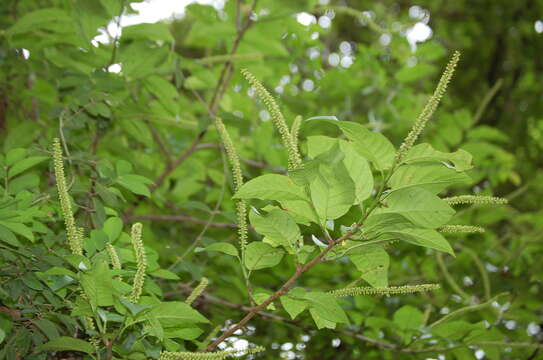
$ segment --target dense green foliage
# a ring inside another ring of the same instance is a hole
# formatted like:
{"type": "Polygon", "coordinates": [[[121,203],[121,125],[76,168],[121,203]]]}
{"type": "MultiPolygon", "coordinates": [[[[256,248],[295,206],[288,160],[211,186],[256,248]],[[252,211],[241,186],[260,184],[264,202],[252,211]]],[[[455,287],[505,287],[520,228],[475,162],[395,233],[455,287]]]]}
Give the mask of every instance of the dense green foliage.
{"type": "Polygon", "coordinates": [[[226,1],[222,7],[189,4],[183,17],[169,22],[125,26],[118,35],[119,14],[131,15],[140,4],[121,0],[29,1],[5,0],[0,3],[0,193],[0,359],[92,358],[97,359],[220,359],[227,357],[333,359],[475,359],[535,359],[542,354],[543,295],[541,181],[543,123],[540,93],[542,35],[533,29],[542,3],[493,1],[483,5],[465,1],[427,1],[417,5],[393,0],[363,6],[355,1],[226,1]],[[405,35],[415,24],[429,21],[434,36],[425,42],[410,45],[405,35]]]}

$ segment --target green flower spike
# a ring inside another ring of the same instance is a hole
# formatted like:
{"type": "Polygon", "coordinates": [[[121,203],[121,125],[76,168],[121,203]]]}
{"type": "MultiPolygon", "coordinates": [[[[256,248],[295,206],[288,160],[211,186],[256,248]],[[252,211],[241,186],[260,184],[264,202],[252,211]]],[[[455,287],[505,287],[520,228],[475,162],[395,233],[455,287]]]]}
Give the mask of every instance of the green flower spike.
{"type": "Polygon", "coordinates": [[[263,102],[270,114],[273,123],[279,131],[283,144],[287,150],[288,154],[289,170],[293,170],[302,167],[302,160],[295,142],[289,130],[284,117],[278,105],[272,96],[265,87],[261,84],[257,78],[246,69],[242,69],[241,72],[248,82],[254,88],[259,99],[263,102]]]}
{"type": "Polygon", "coordinates": [[[413,146],[424,129],[427,123],[437,108],[442,98],[453,75],[461,54],[456,50],[451,59],[447,65],[433,94],[430,98],[415,122],[411,130],[401,145],[397,154],[396,163],[401,163],[402,159],[413,146]]]}
{"type": "Polygon", "coordinates": [[[132,292],[129,300],[133,303],[138,303],[142,292],[145,279],[146,267],[147,266],[145,253],[144,246],[142,239],[142,223],[137,223],[132,226],[131,236],[133,245],[136,257],[137,268],[133,283],[132,292]]]}
{"type": "Polygon", "coordinates": [[[440,284],[422,284],[420,285],[407,285],[403,286],[383,287],[353,287],[335,290],[331,291],[330,294],[337,297],[344,297],[362,295],[387,295],[404,294],[429,291],[436,290],[440,288],[440,284]]]}
{"type": "Polygon", "coordinates": [[[61,207],[61,212],[64,219],[68,242],[70,249],[73,254],[79,255],[83,255],[82,236],[82,232],[76,227],[70,199],[66,183],[62,155],[62,151],[60,142],[58,138],[55,138],[53,142],[53,158],[55,177],[57,185],[59,199],[61,207]]]}

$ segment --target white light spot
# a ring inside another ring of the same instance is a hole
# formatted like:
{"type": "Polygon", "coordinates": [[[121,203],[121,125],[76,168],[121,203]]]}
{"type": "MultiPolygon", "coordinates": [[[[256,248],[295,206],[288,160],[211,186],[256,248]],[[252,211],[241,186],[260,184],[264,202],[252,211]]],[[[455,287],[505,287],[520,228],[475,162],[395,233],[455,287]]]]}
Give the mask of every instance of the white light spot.
{"type": "Polygon", "coordinates": [[[236,341],[235,341],[232,346],[233,346],[235,350],[240,351],[245,350],[248,348],[249,344],[248,340],[240,339],[236,341]]]}
{"type": "Polygon", "coordinates": [[[302,89],[309,92],[313,90],[314,88],[314,81],[310,79],[307,79],[303,81],[302,85],[302,89]]]}
{"type": "Polygon", "coordinates": [[[515,329],[517,325],[516,321],[512,320],[509,320],[505,322],[505,327],[509,330],[513,330],[515,329]]]}
{"type": "Polygon", "coordinates": [[[329,0],[321,0],[319,1],[320,5],[327,5],[329,4],[329,0]]]}
{"type": "Polygon", "coordinates": [[[392,36],[390,34],[384,33],[386,34],[382,34],[379,39],[380,44],[384,46],[388,46],[390,43],[392,39],[392,36]]]}
{"type": "Polygon", "coordinates": [[[339,46],[340,52],[346,55],[348,55],[352,53],[352,47],[350,43],[346,41],[342,41],[339,46]]]}
{"type": "Polygon", "coordinates": [[[475,355],[476,359],[478,359],[479,360],[484,358],[485,357],[485,353],[484,350],[480,349],[476,351],[475,350],[475,355]]]}
{"type": "Polygon", "coordinates": [[[262,121],[267,121],[271,119],[271,117],[268,111],[264,110],[262,110],[259,112],[259,116],[262,121]]]}
{"type": "Polygon", "coordinates": [[[312,41],[313,40],[317,40],[319,37],[319,33],[317,32],[313,32],[310,37],[312,41]]]}
{"type": "Polygon", "coordinates": [[[308,50],[308,55],[311,60],[318,58],[320,56],[320,52],[318,48],[314,47],[309,49],[308,50]]]}
{"type": "Polygon", "coordinates": [[[466,276],[463,278],[463,282],[464,286],[472,286],[474,282],[473,281],[470,277],[466,276]]]}
{"type": "Polygon", "coordinates": [[[308,342],[310,340],[310,336],[308,335],[302,335],[301,337],[301,341],[306,342],[308,342]]]}
{"type": "Polygon", "coordinates": [[[115,63],[117,64],[113,64],[108,67],[108,72],[115,73],[120,73],[122,69],[122,67],[120,63],[115,63]]]}
{"type": "Polygon", "coordinates": [[[22,48],[21,51],[24,58],[25,59],[29,59],[30,53],[30,51],[24,48],[22,48]]]}
{"type": "Polygon", "coordinates": [[[350,67],[353,63],[353,57],[349,56],[345,56],[341,58],[341,60],[340,65],[345,68],[346,68],[350,67]]]}
{"type": "Polygon", "coordinates": [[[306,344],[302,343],[298,343],[297,345],[296,343],[296,350],[300,351],[306,348],[306,344]]]}
{"type": "Polygon", "coordinates": [[[486,262],[485,267],[487,270],[487,271],[492,272],[497,272],[498,270],[499,269],[495,266],[489,263],[487,263],[486,262]]]}
{"type": "Polygon", "coordinates": [[[412,49],[416,49],[416,43],[425,41],[429,39],[432,35],[432,30],[429,26],[422,22],[417,22],[413,27],[409,28],[406,32],[406,36],[409,43],[412,49]]]}
{"type": "Polygon", "coordinates": [[[444,315],[449,313],[450,311],[451,310],[447,307],[443,307],[440,311],[440,314],[444,315]]]}
{"type": "Polygon", "coordinates": [[[332,22],[330,17],[325,15],[326,16],[321,16],[318,21],[319,26],[320,26],[323,28],[328,28],[331,26],[331,22],[332,22]]]}
{"type": "Polygon", "coordinates": [[[283,86],[289,83],[291,78],[290,75],[285,75],[281,77],[280,81],[280,85],[283,86]]]}
{"type": "Polygon", "coordinates": [[[340,56],[336,53],[331,53],[328,58],[328,61],[330,65],[335,67],[339,65],[340,61],[340,56]]]}
{"type": "Polygon", "coordinates": [[[289,64],[289,68],[291,73],[297,73],[299,70],[297,65],[295,64],[289,64]]]}
{"type": "Polygon", "coordinates": [[[288,342],[289,343],[285,343],[281,346],[281,350],[286,351],[288,351],[292,349],[294,345],[292,343],[288,342]]]}
{"type": "Polygon", "coordinates": [[[284,87],[282,86],[279,86],[275,87],[274,91],[279,94],[282,94],[284,91],[284,87]]]}
{"type": "Polygon", "coordinates": [[[341,344],[341,340],[338,338],[336,338],[332,340],[332,346],[336,348],[340,346],[341,344]]]}
{"type": "Polygon", "coordinates": [[[534,24],[534,28],[537,33],[542,33],[543,31],[543,21],[541,20],[537,20],[534,24]]]}
{"type": "Polygon", "coordinates": [[[534,322],[532,322],[528,324],[527,330],[527,334],[530,336],[534,336],[540,333],[541,331],[541,327],[537,324],[534,322]]]}
{"type": "Polygon", "coordinates": [[[308,26],[317,22],[315,16],[306,12],[301,12],[303,13],[298,13],[296,17],[298,22],[303,25],[306,26],[308,26]]]}

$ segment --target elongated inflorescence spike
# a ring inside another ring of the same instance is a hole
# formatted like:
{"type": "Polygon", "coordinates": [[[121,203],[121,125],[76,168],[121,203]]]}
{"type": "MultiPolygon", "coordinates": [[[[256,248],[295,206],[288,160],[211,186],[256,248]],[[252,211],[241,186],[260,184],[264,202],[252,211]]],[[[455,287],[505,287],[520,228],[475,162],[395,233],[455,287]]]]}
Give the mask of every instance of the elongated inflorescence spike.
{"type": "Polygon", "coordinates": [[[269,111],[272,121],[280,134],[283,144],[288,152],[289,164],[289,170],[293,170],[302,166],[302,160],[297,147],[290,132],[283,115],[278,105],[272,96],[265,87],[261,84],[257,78],[246,69],[242,69],[241,72],[246,79],[255,90],[257,95],[269,111]]]}
{"type": "Polygon", "coordinates": [[[200,282],[199,285],[195,288],[193,290],[185,302],[190,305],[201,295],[206,288],[208,286],[209,282],[207,278],[203,277],[200,282]]]}
{"type": "Polygon", "coordinates": [[[442,199],[450,205],[469,204],[498,204],[500,205],[508,203],[507,199],[498,197],[487,196],[467,195],[462,195],[460,196],[450,197],[442,199]]]}
{"type": "Polygon", "coordinates": [[[59,199],[61,207],[61,212],[64,219],[66,229],[68,244],[72,253],[78,255],[82,255],[83,251],[82,240],[82,234],[76,227],[67,186],[66,184],[62,154],[61,144],[58,138],[55,138],[53,142],[53,158],[55,177],[57,185],[59,199]]]}
{"type": "Polygon", "coordinates": [[[484,233],[485,229],[481,227],[477,226],[459,225],[447,225],[440,228],[439,231],[445,233],[484,233]]]}
{"type": "Polygon", "coordinates": [[[213,352],[204,353],[184,352],[170,352],[166,351],[161,353],[160,360],[221,360],[234,357],[235,358],[246,355],[259,353],[265,351],[265,348],[260,346],[256,346],[242,350],[229,350],[213,352]]]}
{"type": "Polygon", "coordinates": [[[292,140],[296,149],[298,149],[299,135],[300,128],[303,120],[302,116],[298,115],[294,120],[294,121],[291,127],[291,134],[292,140]]]}
{"type": "Polygon", "coordinates": [[[414,124],[404,141],[401,145],[397,154],[396,163],[400,163],[405,155],[413,146],[424,129],[427,123],[437,108],[444,94],[457,66],[460,56],[459,52],[455,51],[451,59],[447,65],[433,94],[428,101],[420,114],[414,124]]]}
{"type": "Polygon", "coordinates": [[[109,243],[107,243],[105,247],[110,259],[112,267],[116,270],[120,270],[121,268],[121,263],[117,253],[114,247],[109,243]]]}
{"type": "MultiPolygon", "coordinates": [[[[234,189],[236,193],[243,184],[243,179],[239,156],[235,147],[221,119],[217,117],[215,119],[215,124],[226,152],[232,170],[234,185],[234,189]]],[[[238,200],[236,203],[236,208],[238,224],[238,233],[242,258],[244,259],[245,250],[247,243],[248,236],[247,213],[247,206],[245,200],[238,200]]]]}
{"type": "Polygon", "coordinates": [[[137,266],[136,273],[134,277],[131,295],[129,300],[133,303],[138,303],[142,292],[145,279],[146,269],[147,265],[145,251],[143,242],[142,237],[142,223],[135,223],[132,227],[131,236],[132,242],[136,257],[136,262],[137,266]]]}
{"type": "Polygon", "coordinates": [[[423,284],[419,285],[407,285],[403,286],[383,287],[353,287],[335,290],[328,292],[332,295],[338,297],[344,297],[362,295],[387,295],[404,294],[436,290],[440,288],[440,284],[423,284]]]}

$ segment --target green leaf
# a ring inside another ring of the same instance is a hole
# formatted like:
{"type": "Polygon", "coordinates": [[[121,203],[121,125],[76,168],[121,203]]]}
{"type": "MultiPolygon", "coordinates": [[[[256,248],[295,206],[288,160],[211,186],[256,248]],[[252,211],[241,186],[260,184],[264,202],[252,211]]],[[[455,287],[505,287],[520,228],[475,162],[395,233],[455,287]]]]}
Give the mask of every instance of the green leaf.
{"type": "Polygon", "coordinates": [[[373,163],[378,170],[383,170],[391,167],[395,156],[395,151],[394,147],[390,142],[383,134],[369,131],[367,128],[360,124],[353,122],[346,121],[320,120],[338,126],[347,138],[352,141],[352,144],[355,151],[368,160],[373,163]]]}
{"type": "Polygon", "coordinates": [[[31,229],[27,226],[21,223],[16,222],[4,221],[0,221],[0,225],[1,225],[7,228],[13,232],[22,236],[33,242],[34,242],[34,236],[31,229]]]}
{"type": "Polygon", "coordinates": [[[404,165],[399,167],[390,178],[389,183],[392,191],[395,191],[407,188],[415,187],[422,188],[434,194],[437,194],[452,184],[467,183],[471,180],[469,176],[462,172],[458,172],[441,164],[436,164],[425,163],[414,165],[404,165]]]}
{"type": "Polygon", "coordinates": [[[360,203],[371,195],[374,185],[372,173],[367,160],[358,153],[354,148],[352,143],[344,140],[323,136],[309,136],[307,143],[309,156],[314,158],[321,154],[322,154],[331,149],[335,144],[339,143],[340,150],[344,155],[343,162],[349,175],[355,184],[356,201],[360,203]]]}
{"type": "Polygon", "coordinates": [[[107,234],[110,242],[113,242],[118,238],[122,231],[123,226],[123,222],[120,218],[116,217],[109,217],[105,222],[103,227],[103,231],[107,234]]]}
{"type": "Polygon", "coordinates": [[[280,263],[283,257],[284,253],[280,248],[275,248],[270,245],[266,243],[260,242],[252,242],[246,247],[245,260],[245,266],[250,270],[258,270],[266,268],[275,266],[280,263]]]}
{"type": "Polygon", "coordinates": [[[90,343],[83,340],[78,339],[69,337],[62,336],[48,342],[38,347],[38,351],[76,351],[83,352],[89,354],[93,354],[95,350],[94,346],[90,343]]]}
{"type": "Polygon", "coordinates": [[[162,269],[158,269],[154,271],[149,273],[149,275],[160,278],[172,280],[178,280],[180,279],[179,276],[172,272],[168,270],[162,269]]]}
{"type": "Polygon", "coordinates": [[[319,225],[319,220],[311,204],[306,201],[298,200],[280,200],[279,202],[284,210],[290,214],[298,224],[308,225],[312,222],[319,225]]]}
{"type": "Polygon", "coordinates": [[[44,161],[49,159],[49,157],[43,156],[35,156],[33,157],[29,157],[20,161],[17,162],[14,166],[9,169],[8,173],[8,177],[10,178],[14,177],[36,165],[44,161]]]}
{"type": "Polygon", "coordinates": [[[128,190],[136,194],[145,196],[150,197],[150,193],[148,187],[145,185],[149,180],[140,176],[131,174],[126,174],[118,177],[116,183],[122,186],[128,190]]]}
{"type": "MultiPolygon", "coordinates": [[[[297,298],[287,295],[285,295],[280,298],[281,303],[285,310],[290,315],[291,319],[295,319],[298,315],[308,308],[309,305],[307,301],[302,299],[297,298]]],[[[302,296],[306,292],[300,288],[295,288],[291,290],[288,293],[297,296],[302,296]]]]}
{"type": "Polygon", "coordinates": [[[290,215],[285,210],[276,209],[263,216],[259,215],[254,211],[250,211],[249,216],[250,222],[258,233],[263,235],[274,243],[283,246],[288,251],[292,251],[297,247],[301,234],[298,226],[290,215]]]}
{"type": "Polygon", "coordinates": [[[19,247],[23,245],[17,240],[17,239],[13,232],[8,229],[7,227],[0,225],[0,241],[4,241],[3,242],[15,247],[19,247]]]}
{"type": "Polygon", "coordinates": [[[145,39],[155,41],[161,41],[172,42],[175,40],[169,30],[169,24],[158,22],[160,23],[145,23],[123,27],[122,39],[145,39]]]}
{"type": "Polygon", "coordinates": [[[408,66],[404,67],[396,73],[395,77],[398,82],[402,83],[409,83],[420,79],[431,74],[434,70],[434,66],[427,63],[419,63],[413,66],[408,66]]]}
{"type": "Polygon", "coordinates": [[[415,146],[409,150],[403,160],[403,163],[409,164],[411,163],[435,161],[440,162],[446,161],[453,163],[456,170],[459,171],[464,171],[472,168],[472,158],[471,154],[463,150],[457,150],[456,152],[450,153],[441,152],[434,149],[430,144],[422,143],[415,146]]]}
{"type": "Polygon", "coordinates": [[[312,203],[319,217],[321,224],[325,223],[328,219],[336,219],[344,215],[351,207],[355,200],[355,184],[349,175],[345,166],[341,161],[331,166],[325,165],[319,165],[318,174],[309,185],[312,203]]]}
{"type": "Polygon", "coordinates": [[[386,231],[386,233],[395,235],[400,239],[416,245],[425,247],[445,252],[450,254],[454,256],[454,252],[447,240],[438,232],[434,230],[430,229],[411,229],[407,228],[402,230],[396,230],[386,231]]]}
{"type": "Polygon", "coordinates": [[[92,270],[86,273],[81,275],[80,283],[92,306],[94,310],[99,306],[109,306],[114,304],[114,296],[115,291],[112,285],[112,273],[105,262],[98,262],[92,270]]]}
{"type": "Polygon", "coordinates": [[[235,199],[248,199],[277,200],[308,200],[302,187],[298,186],[287,176],[275,174],[266,174],[253,179],[244,184],[233,197],[235,199]]]}
{"type": "Polygon", "coordinates": [[[25,158],[27,154],[27,150],[23,148],[14,148],[16,149],[11,149],[6,155],[5,161],[7,166],[12,166],[16,164],[17,162],[21,161],[25,158]]]}
{"type": "Polygon", "coordinates": [[[336,325],[336,323],[328,320],[322,316],[322,312],[313,307],[312,306],[309,310],[310,314],[315,322],[316,325],[319,330],[325,328],[331,329],[335,329],[336,325]]]}
{"type": "Polygon", "coordinates": [[[73,24],[73,20],[65,10],[56,8],[45,8],[30,12],[19,18],[17,22],[5,32],[9,36],[34,31],[38,31],[38,29],[48,29],[67,32],[71,30],[70,26],[65,26],[73,24]]]}
{"type": "Polygon", "coordinates": [[[421,311],[414,307],[409,305],[405,305],[396,311],[393,316],[393,322],[401,329],[416,329],[420,328],[423,324],[424,319],[424,315],[421,311]]]}
{"type": "Polygon", "coordinates": [[[358,270],[363,274],[360,276],[372,286],[377,287],[388,287],[388,270],[390,262],[388,253],[381,247],[375,246],[364,251],[363,253],[351,255],[349,257],[358,270]]]}
{"type": "Polygon", "coordinates": [[[375,213],[397,213],[403,216],[415,224],[427,228],[436,228],[443,225],[449,221],[455,212],[447,203],[435,195],[423,189],[417,188],[406,188],[390,193],[385,199],[386,207],[377,209],[375,213]]]}
{"type": "Polygon", "coordinates": [[[160,302],[144,316],[155,318],[165,327],[177,327],[197,323],[208,323],[209,321],[197,311],[187,304],[183,302],[160,302]]]}
{"type": "Polygon", "coordinates": [[[214,243],[210,245],[205,248],[199,248],[195,249],[195,252],[209,251],[213,251],[222,252],[222,253],[236,257],[238,257],[238,251],[235,246],[229,243],[223,242],[217,242],[219,243],[214,243]]]}
{"type": "Polygon", "coordinates": [[[338,323],[343,323],[348,324],[348,319],[344,311],[340,306],[337,301],[335,297],[327,293],[321,292],[307,292],[303,297],[310,302],[311,309],[320,317],[331,322],[338,323]]]}
{"type": "Polygon", "coordinates": [[[34,321],[34,325],[35,323],[51,341],[52,340],[59,337],[60,335],[57,329],[57,326],[52,321],[45,319],[39,319],[34,321]]]}

